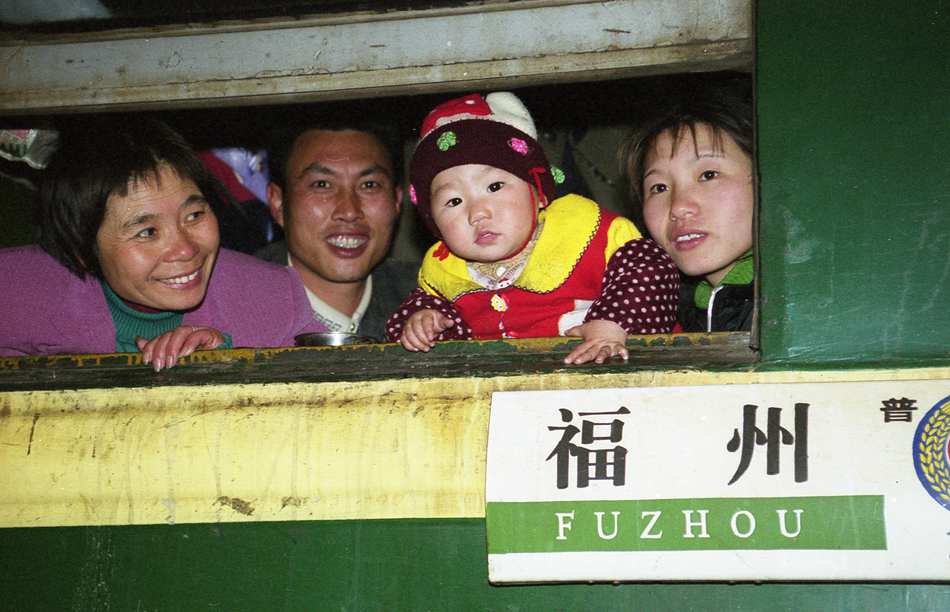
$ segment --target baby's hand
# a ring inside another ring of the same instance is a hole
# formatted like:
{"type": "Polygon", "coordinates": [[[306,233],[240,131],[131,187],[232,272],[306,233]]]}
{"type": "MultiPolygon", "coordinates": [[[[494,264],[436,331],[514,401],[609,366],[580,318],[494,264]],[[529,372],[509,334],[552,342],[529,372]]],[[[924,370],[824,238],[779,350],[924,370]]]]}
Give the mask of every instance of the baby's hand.
{"type": "Polygon", "coordinates": [[[407,319],[399,342],[409,351],[419,351],[428,352],[434,345],[435,338],[444,330],[454,325],[454,320],[433,309],[425,309],[414,313],[407,319]]]}
{"type": "Polygon", "coordinates": [[[618,355],[627,361],[628,353],[625,347],[626,339],[626,332],[619,324],[605,320],[593,320],[565,331],[566,336],[580,336],[584,341],[574,348],[565,359],[565,364],[583,364],[592,360],[599,364],[611,357],[618,355]]]}
{"type": "Polygon", "coordinates": [[[198,349],[213,349],[224,343],[225,339],[222,333],[214,328],[183,325],[175,329],[148,340],[137,338],[136,343],[143,356],[143,362],[147,364],[151,363],[155,371],[159,371],[164,367],[170,368],[176,364],[178,358],[186,356],[198,349]]]}

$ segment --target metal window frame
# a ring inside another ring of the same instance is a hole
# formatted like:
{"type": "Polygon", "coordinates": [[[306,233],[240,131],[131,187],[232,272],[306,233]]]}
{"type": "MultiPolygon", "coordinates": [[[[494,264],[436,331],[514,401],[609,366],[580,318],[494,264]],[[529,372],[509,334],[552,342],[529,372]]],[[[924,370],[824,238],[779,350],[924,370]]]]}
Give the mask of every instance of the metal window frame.
{"type": "Polygon", "coordinates": [[[457,90],[614,79],[650,74],[752,68],[753,32],[751,0],[620,0],[605,2],[525,2],[310,18],[285,22],[262,21],[93,33],[88,35],[42,36],[0,39],[0,113],[8,115],[123,110],[190,108],[312,102],[457,90]]]}

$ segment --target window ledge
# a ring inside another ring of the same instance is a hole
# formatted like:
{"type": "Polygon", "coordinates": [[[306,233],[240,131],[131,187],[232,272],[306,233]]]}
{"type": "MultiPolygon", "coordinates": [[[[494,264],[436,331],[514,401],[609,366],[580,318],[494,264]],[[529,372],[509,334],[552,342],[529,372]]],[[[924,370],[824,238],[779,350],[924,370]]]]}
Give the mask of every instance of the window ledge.
{"type": "Polygon", "coordinates": [[[242,349],[202,351],[181,359],[178,366],[157,373],[141,362],[141,355],[133,353],[0,358],[0,391],[9,391],[235,384],[352,382],[389,379],[418,378],[496,377],[571,372],[620,374],[628,371],[674,369],[733,369],[754,363],[757,355],[750,347],[750,333],[729,333],[629,336],[627,345],[630,356],[629,361],[612,360],[605,364],[565,365],[562,360],[579,340],[563,338],[440,342],[430,353],[411,353],[396,344],[268,349],[242,349]]]}

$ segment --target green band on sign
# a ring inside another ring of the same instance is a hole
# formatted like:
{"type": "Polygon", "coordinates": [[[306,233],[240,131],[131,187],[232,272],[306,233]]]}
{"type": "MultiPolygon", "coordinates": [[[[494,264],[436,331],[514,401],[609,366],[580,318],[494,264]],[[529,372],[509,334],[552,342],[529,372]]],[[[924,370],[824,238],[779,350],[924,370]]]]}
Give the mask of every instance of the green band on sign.
{"type": "Polygon", "coordinates": [[[541,552],[698,550],[767,550],[790,549],[837,550],[886,550],[883,495],[859,495],[855,496],[691,499],[553,502],[491,502],[486,505],[489,554],[541,552]]]}

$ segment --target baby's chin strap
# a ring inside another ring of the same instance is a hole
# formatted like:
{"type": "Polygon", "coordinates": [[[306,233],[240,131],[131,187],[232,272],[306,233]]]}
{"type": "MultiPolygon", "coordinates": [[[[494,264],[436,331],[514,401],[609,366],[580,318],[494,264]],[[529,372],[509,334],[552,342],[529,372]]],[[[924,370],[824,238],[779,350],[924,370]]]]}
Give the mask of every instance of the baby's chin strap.
{"type": "Polygon", "coordinates": [[[543,205],[546,206],[547,202],[541,182],[540,175],[546,173],[546,169],[540,166],[536,166],[528,170],[534,181],[535,192],[532,193],[532,203],[535,204],[538,210],[542,207],[540,202],[536,202],[534,193],[538,194],[539,199],[543,200],[543,205]]]}
{"type": "Polygon", "coordinates": [[[532,225],[526,240],[519,248],[506,259],[509,259],[518,255],[526,248],[531,241],[533,237],[538,224],[538,215],[541,209],[547,205],[547,201],[541,184],[540,175],[546,172],[546,169],[540,166],[536,166],[529,170],[534,182],[534,187],[531,191],[531,201],[535,214],[532,219],[532,225]]]}

